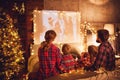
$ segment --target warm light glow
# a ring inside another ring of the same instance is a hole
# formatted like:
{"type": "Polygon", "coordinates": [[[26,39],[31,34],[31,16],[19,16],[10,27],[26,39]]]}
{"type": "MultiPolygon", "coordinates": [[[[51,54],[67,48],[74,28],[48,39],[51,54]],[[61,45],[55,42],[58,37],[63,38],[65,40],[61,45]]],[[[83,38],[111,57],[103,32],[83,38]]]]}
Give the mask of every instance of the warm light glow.
{"type": "Polygon", "coordinates": [[[36,24],[34,24],[34,32],[36,32],[36,24]]]}
{"type": "MultiPolygon", "coordinates": [[[[61,48],[63,43],[68,43],[69,45],[69,43],[73,45],[75,44],[74,48],[76,48],[77,49],[79,53],[86,51],[87,51],[87,47],[89,44],[96,45],[97,45],[96,40],[96,38],[92,36],[96,35],[96,30],[95,30],[93,25],[90,23],[86,21],[83,23],[81,23],[81,16],[80,12],[64,11],[56,11],[44,10],[40,11],[38,10],[34,10],[33,14],[34,16],[33,21],[34,31],[33,36],[34,34],[34,45],[40,44],[44,39],[45,32],[50,29],[52,29],[56,31],[57,35],[57,36],[54,42],[56,45],[57,43],[60,48],[61,48]],[[90,37],[87,33],[87,30],[90,30],[92,34],[90,37]],[[89,37],[89,40],[86,39],[89,37]]],[[[35,52],[35,53],[36,54],[38,52],[35,52]]],[[[33,50],[35,51],[37,50],[33,50]]]]}
{"type": "Polygon", "coordinates": [[[70,70],[69,73],[72,73],[70,70]]]}
{"type": "Polygon", "coordinates": [[[108,30],[110,35],[113,35],[114,33],[114,24],[106,24],[103,26],[105,27],[103,28],[108,30]]]}
{"type": "Polygon", "coordinates": [[[17,60],[16,58],[16,62],[19,62],[20,61],[19,57],[17,60]]]}
{"type": "Polygon", "coordinates": [[[80,31],[82,32],[81,35],[82,35],[81,40],[82,46],[81,46],[83,49],[83,51],[87,51],[88,49],[88,45],[98,45],[96,42],[96,30],[95,30],[93,25],[90,23],[86,21],[83,21],[85,22],[81,24],[80,31]],[[91,33],[92,34],[88,34],[87,31],[90,31],[91,33]],[[84,45],[84,46],[83,47],[83,45],[84,45]]]}
{"type": "Polygon", "coordinates": [[[1,42],[0,47],[0,65],[2,65],[1,69],[2,68],[1,70],[0,68],[0,79],[2,75],[3,76],[5,77],[2,77],[2,80],[13,80],[13,78],[18,78],[18,80],[20,79],[18,75],[21,75],[20,74],[21,71],[25,69],[25,67],[23,55],[24,52],[20,41],[20,37],[19,32],[17,27],[15,26],[14,25],[11,20],[13,19],[9,17],[8,14],[7,14],[2,10],[0,10],[0,16],[3,16],[1,17],[0,18],[0,44],[1,42]],[[16,73],[17,75],[15,75],[16,73]]]}
{"type": "Polygon", "coordinates": [[[78,53],[84,52],[84,44],[82,42],[81,45],[74,47],[80,52],[78,53]]]}
{"type": "Polygon", "coordinates": [[[98,5],[102,5],[108,2],[110,0],[90,0],[91,3],[98,5]]]}
{"type": "Polygon", "coordinates": [[[34,44],[40,44],[40,42],[44,41],[44,36],[46,31],[50,29],[56,30],[55,31],[57,34],[57,36],[54,42],[57,43],[79,43],[80,41],[80,29],[79,31],[81,16],[80,12],[68,11],[64,11],[48,10],[44,10],[40,11],[38,10],[34,10],[33,14],[33,18],[34,34],[34,44]]]}
{"type": "Polygon", "coordinates": [[[32,52],[31,55],[32,55],[36,54],[32,52]]]}
{"type": "Polygon", "coordinates": [[[87,45],[92,45],[99,46],[100,43],[97,43],[96,40],[97,36],[96,35],[98,34],[91,34],[93,35],[89,35],[88,38],[87,45]]]}

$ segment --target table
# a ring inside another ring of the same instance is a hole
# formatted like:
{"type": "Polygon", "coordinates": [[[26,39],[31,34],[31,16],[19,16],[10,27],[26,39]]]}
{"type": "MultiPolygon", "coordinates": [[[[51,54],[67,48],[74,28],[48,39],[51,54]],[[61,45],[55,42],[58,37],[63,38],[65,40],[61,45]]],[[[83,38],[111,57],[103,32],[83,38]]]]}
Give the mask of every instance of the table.
{"type": "Polygon", "coordinates": [[[83,70],[79,70],[77,71],[73,71],[69,73],[60,74],[56,76],[51,77],[47,79],[44,80],[77,80],[87,78],[95,77],[99,74],[95,72],[84,72],[83,70]]]}

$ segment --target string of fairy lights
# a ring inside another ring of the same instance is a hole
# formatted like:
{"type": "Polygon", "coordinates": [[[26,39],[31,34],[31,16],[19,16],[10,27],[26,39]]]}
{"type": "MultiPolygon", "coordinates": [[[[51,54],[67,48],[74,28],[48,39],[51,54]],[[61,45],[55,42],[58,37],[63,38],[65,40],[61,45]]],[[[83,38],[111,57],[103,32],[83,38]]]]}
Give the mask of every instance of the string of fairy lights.
{"type": "MultiPolygon", "coordinates": [[[[89,44],[87,43],[92,42],[91,44],[98,46],[99,44],[96,43],[96,34],[97,28],[95,28],[95,26],[90,23],[86,21],[85,20],[82,24],[80,19],[81,17],[80,12],[76,12],[80,14],[78,15],[79,17],[78,16],[80,24],[79,26],[80,28],[79,27],[80,31],[80,43],[79,41],[80,45],[76,47],[80,50],[78,51],[84,52],[82,51],[87,51],[87,47],[89,44]],[[92,34],[92,38],[94,39],[91,39],[95,41],[93,42],[94,41],[89,41],[87,40],[88,34],[87,32],[90,31],[92,34]]],[[[34,10],[33,13],[33,24],[34,28],[33,26],[34,31],[33,29],[34,33],[33,31],[33,36],[36,31],[36,27],[37,27],[35,18],[38,16],[35,14],[34,13],[38,12],[36,13],[40,14],[42,12],[39,10],[34,10]]],[[[114,35],[110,35],[109,41],[110,40],[111,41],[115,40],[115,36],[114,35]]],[[[31,45],[31,54],[33,55],[35,51],[34,52],[33,45],[31,45]]],[[[34,42],[36,38],[34,36],[33,38],[34,42]]],[[[60,46],[63,46],[61,44],[60,42],[60,46]]],[[[63,12],[64,14],[64,11],[63,12]]]]}
{"type": "Polygon", "coordinates": [[[96,30],[93,25],[92,26],[89,22],[85,21],[86,22],[81,23],[80,29],[81,33],[83,36],[81,37],[83,42],[82,43],[83,46],[84,44],[83,49],[85,51],[87,51],[87,45],[88,47],[87,42],[88,44],[87,37],[87,31],[89,30],[93,33],[91,34],[96,34],[96,30]]]}

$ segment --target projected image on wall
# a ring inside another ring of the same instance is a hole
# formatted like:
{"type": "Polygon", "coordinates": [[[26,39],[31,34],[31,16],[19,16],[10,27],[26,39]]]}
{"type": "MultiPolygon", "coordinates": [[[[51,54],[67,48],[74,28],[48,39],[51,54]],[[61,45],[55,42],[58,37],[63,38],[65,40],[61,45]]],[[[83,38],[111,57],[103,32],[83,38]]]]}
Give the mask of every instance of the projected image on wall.
{"type": "Polygon", "coordinates": [[[34,44],[40,44],[40,42],[44,41],[44,36],[46,31],[51,29],[55,30],[55,31],[57,34],[57,36],[54,42],[57,43],[79,43],[80,41],[80,14],[79,12],[63,11],[53,11],[45,10],[39,11],[35,10],[34,13],[34,18],[33,16],[34,22],[33,21],[34,27],[34,44]]]}

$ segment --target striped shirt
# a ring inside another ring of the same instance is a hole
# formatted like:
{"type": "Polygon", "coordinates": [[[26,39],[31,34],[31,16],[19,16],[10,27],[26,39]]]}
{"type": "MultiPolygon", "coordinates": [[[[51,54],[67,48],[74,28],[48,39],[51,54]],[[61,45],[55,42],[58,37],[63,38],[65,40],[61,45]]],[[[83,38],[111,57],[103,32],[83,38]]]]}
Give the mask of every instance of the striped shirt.
{"type": "Polygon", "coordinates": [[[75,61],[72,55],[73,54],[66,54],[68,55],[63,55],[63,61],[62,61],[66,68],[66,71],[70,72],[68,71],[73,70],[75,69],[75,61]]]}

